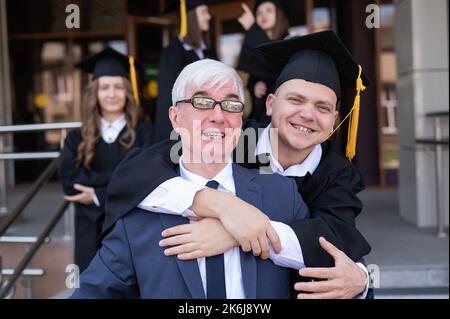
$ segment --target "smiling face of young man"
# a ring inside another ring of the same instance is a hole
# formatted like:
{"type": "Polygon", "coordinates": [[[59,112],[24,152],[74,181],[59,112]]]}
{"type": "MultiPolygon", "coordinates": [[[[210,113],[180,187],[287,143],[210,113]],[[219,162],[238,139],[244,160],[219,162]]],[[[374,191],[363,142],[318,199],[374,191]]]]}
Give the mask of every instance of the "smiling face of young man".
{"type": "Polygon", "coordinates": [[[334,91],[324,85],[299,79],[293,79],[283,83],[274,94],[269,95],[266,102],[267,110],[267,115],[271,116],[272,122],[272,127],[278,129],[278,160],[284,168],[300,163],[309,155],[315,145],[324,142],[332,131],[336,119],[338,115],[336,108],[337,102],[337,97],[334,91]]]}
{"type": "MultiPolygon", "coordinates": [[[[203,163],[209,164],[208,162],[221,165],[227,163],[233,151],[237,144],[242,123],[242,112],[236,113],[227,112],[222,110],[218,103],[213,109],[204,110],[195,108],[188,102],[183,102],[169,108],[169,116],[172,122],[173,127],[181,136],[183,151],[183,164],[189,164],[184,161],[188,158],[192,161],[200,158],[203,163]]],[[[231,82],[224,85],[212,87],[207,83],[199,87],[191,87],[186,90],[186,98],[200,97],[213,99],[219,102],[224,100],[237,101],[241,100],[236,86],[231,82]]]]}

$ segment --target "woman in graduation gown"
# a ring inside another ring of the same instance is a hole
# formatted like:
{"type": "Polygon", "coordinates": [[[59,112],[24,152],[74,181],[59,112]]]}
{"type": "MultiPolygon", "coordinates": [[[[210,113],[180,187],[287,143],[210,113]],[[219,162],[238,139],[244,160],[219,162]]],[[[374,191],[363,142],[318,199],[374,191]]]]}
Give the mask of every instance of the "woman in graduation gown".
{"type": "Polygon", "coordinates": [[[99,247],[98,239],[104,217],[106,189],[113,171],[120,161],[132,147],[137,146],[143,147],[147,146],[151,133],[150,126],[146,123],[140,122],[138,117],[139,111],[137,103],[138,97],[134,94],[128,74],[129,64],[129,59],[110,47],[76,65],[81,69],[93,74],[93,80],[85,90],[85,96],[82,125],[81,129],[72,130],[66,138],[63,150],[61,151],[59,172],[66,200],[73,202],[75,206],[75,262],[82,272],[87,266],[99,247]]]}
{"type": "MultiPolygon", "coordinates": [[[[180,2],[185,2],[186,6],[177,11],[181,18],[180,35],[172,39],[168,47],[163,50],[159,66],[158,85],[158,96],[156,105],[155,126],[156,141],[168,139],[172,130],[168,115],[168,110],[172,103],[171,98],[172,87],[178,75],[185,66],[200,59],[209,58],[216,59],[215,51],[206,47],[205,34],[209,29],[209,22],[211,18],[207,6],[203,0],[183,0],[180,2]],[[181,12],[185,9],[185,13],[181,12]]],[[[173,4],[167,11],[174,11],[175,9],[173,4]]]]}
{"type": "Polygon", "coordinates": [[[250,75],[247,85],[252,99],[252,111],[249,118],[259,121],[263,121],[267,120],[265,102],[267,95],[272,91],[274,84],[273,79],[259,76],[255,73],[255,69],[254,65],[257,64],[259,68],[265,68],[264,63],[256,64],[261,59],[255,51],[256,46],[266,43],[283,39],[288,35],[288,31],[289,23],[286,14],[286,8],[280,0],[257,0],[255,3],[253,13],[246,4],[242,5],[244,12],[238,20],[246,31],[239,58],[237,69],[246,72],[250,75]]]}

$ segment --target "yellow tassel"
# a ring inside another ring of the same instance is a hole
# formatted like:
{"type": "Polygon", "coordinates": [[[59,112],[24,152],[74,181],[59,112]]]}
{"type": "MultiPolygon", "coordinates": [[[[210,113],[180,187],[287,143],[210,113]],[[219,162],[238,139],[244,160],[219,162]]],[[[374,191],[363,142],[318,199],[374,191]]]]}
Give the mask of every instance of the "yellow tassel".
{"type": "Polygon", "coordinates": [[[347,145],[346,150],[346,157],[352,160],[356,154],[356,149],[358,126],[359,121],[360,105],[360,93],[366,89],[362,81],[361,76],[362,72],[362,68],[363,67],[359,66],[359,72],[358,77],[356,81],[356,95],[354,101],[353,107],[351,113],[349,126],[348,133],[347,145]]]}
{"type": "Polygon", "coordinates": [[[179,35],[182,39],[183,38],[187,35],[187,13],[185,0],[180,0],[180,31],[179,35]]]}
{"type": "Polygon", "coordinates": [[[335,133],[348,118],[350,118],[350,122],[348,130],[347,142],[346,151],[346,157],[352,160],[356,154],[356,146],[358,126],[360,109],[360,92],[365,90],[366,88],[363,84],[361,77],[362,72],[362,68],[359,64],[359,72],[358,77],[356,81],[356,90],[357,92],[354,101],[353,107],[345,117],[329,135],[327,138],[328,139],[335,133]]]}
{"type": "Polygon", "coordinates": [[[129,56],[130,72],[130,78],[132,86],[133,94],[136,102],[139,107],[140,104],[138,91],[137,80],[137,76],[134,62],[134,58],[133,56],[129,56]]]}

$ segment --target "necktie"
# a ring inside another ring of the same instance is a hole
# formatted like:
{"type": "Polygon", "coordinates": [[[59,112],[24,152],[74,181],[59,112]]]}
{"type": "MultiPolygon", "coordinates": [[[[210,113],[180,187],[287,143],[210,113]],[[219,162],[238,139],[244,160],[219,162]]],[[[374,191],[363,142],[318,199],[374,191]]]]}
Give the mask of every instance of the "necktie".
{"type": "MultiPolygon", "coordinates": [[[[207,292],[207,299],[226,299],[225,277],[224,268],[224,254],[214,256],[206,257],[206,270],[207,292]]],[[[212,188],[217,189],[219,185],[215,180],[207,182],[206,186],[212,188]]]]}

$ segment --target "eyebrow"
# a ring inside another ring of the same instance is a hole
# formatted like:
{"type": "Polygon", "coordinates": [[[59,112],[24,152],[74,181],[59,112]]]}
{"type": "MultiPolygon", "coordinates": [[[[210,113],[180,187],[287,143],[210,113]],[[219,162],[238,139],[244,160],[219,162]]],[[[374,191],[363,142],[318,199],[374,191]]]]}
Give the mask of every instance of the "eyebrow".
{"type": "MultiPolygon", "coordinates": [[[[208,92],[204,91],[197,91],[191,96],[201,96],[208,97],[211,95],[208,92]]],[[[239,96],[237,94],[231,93],[229,94],[227,94],[224,98],[225,100],[230,99],[238,99],[239,101],[239,96]]]]}
{"type": "Polygon", "coordinates": [[[209,96],[208,92],[204,91],[196,91],[196,92],[191,95],[193,96],[209,96]]]}
{"type": "Polygon", "coordinates": [[[225,97],[225,99],[235,99],[239,100],[239,96],[236,94],[227,94],[225,97]]]}

